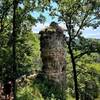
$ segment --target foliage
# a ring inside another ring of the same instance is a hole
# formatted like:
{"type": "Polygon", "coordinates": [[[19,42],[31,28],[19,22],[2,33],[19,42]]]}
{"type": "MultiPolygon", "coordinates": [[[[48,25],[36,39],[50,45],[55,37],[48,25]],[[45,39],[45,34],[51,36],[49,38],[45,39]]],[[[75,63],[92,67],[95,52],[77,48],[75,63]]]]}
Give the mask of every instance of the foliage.
{"type": "MultiPolygon", "coordinates": [[[[99,58],[100,60],[100,55],[97,53],[93,54],[95,53],[93,53],[89,55],[85,55],[77,61],[77,74],[78,82],[79,92],[80,98],[83,100],[87,98],[85,98],[87,94],[89,99],[89,97],[91,98],[95,98],[99,97],[100,87],[100,79],[99,81],[100,73],[99,75],[100,71],[99,69],[100,69],[98,66],[97,67],[96,64],[98,65],[100,66],[100,62],[97,62],[99,58]],[[95,60],[96,62],[96,63],[95,65],[95,60]]],[[[72,69],[70,64],[70,60],[71,59],[67,60],[67,84],[68,88],[67,86],[67,93],[72,95],[73,97],[75,96],[74,93],[74,86],[72,78],[73,77],[71,73],[72,73],[72,69]]],[[[68,59],[69,54],[67,57],[68,59]]]]}
{"type": "Polygon", "coordinates": [[[45,74],[44,77],[41,73],[40,76],[39,74],[33,83],[33,85],[36,85],[40,91],[40,92],[42,95],[44,99],[49,100],[53,99],[54,98],[58,100],[63,99],[61,100],[65,100],[65,93],[63,93],[61,89],[60,84],[52,80],[49,80],[46,76],[45,78],[45,74]],[[58,87],[60,88],[57,88],[58,87]],[[60,91],[59,92],[59,90],[60,90],[60,91]]]}
{"type": "MultiPolygon", "coordinates": [[[[69,51],[71,59],[71,63],[72,63],[74,80],[75,86],[76,100],[79,100],[78,85],[77,73],[76,66],[77,68],[76,64],[74,52],[73,45],[75,45],[75,44],[74,40],[75,42],[76,37],[79,38],[80,38],[81,34],[82,34],[82,30],[87,27],[93,27],[95,29],[100,25],[100,21],[99,18],[100,20],[99,12],[100,2],[97,0],[52,0],[57,3],[57,8],[53,8],[53,6],[50,10],[50,15],[53,16],[57,16],[59,21],[64,22],[66,26],[67,29],[65,31],[67,35],[68,33],[68,38],[66,42],[68,46],[69,51]]],[[[83,55],[91,52],[92,51],[90,47],[85,53],[81,52],[85,49],[81,50],[80,56],[81,55],[83,55]]],[[[81,43],[82,41],[84,45],[84,43],[82,40],[81,43]]],[[[95,50],[97,49],[95,48],[94,48],[95,50]]],[[[86,40],[85,42],[87,43],[86,40]]],[[[88,47],[87,45],[86,48],[88,47]]],[[[81,46],[83,46],[82,44],[81,46]]]]}
{"type": "MultiPolygon", "coordinates": [[[[16,10],[16,16],[19,16],[15,18],[16,24],[16,51],[17,57],[18,69],[16,69],[21,71],[19,73],[19,71],[17,72],[18,76],[22,74],[21,72],[24,72],[25,74],[25,66],[30,67],[31,67],[34,61],[33,60],[33,56],[40,56],[33,53],[34,49],[33,51],[34,42],[31,41],[37,41],[37,45],[39,44],[38,40],[32,40],[35,39],[35,35],[33,36],[31,32],[31,29],[34,24],[35,26],[36,20],[31,14],[31,11],[36,10],[36,5],[35,1],[27,0],[19,0],[18,2],[18,6],[16,10]],[[31,56],[32,54],[32,58],[31,56]]],[[[12,71],[13,61],[12,49],[13,43],[14,41],[12,32],[13,28],[13,0],[1,0],[0,3],[0,66],[1,72],[2,80],[7,80],[3,77],[7,77],[6,76],[10,78],[13,76],[13,69],[12,71]]],[[[36,49],[40,49],[38,48],[35,46],[36,49]]],[[[36,50],[37,52],[39,51],[37,50],[36,50]]]]}
{"type": "MultiPolygon", "coordinates": [[[[100,65],[99,58],[100,60],[100,55],[97,53],[92,53],[89,55],[85,55],[81,57],[83,58],[79,58],[81,59],[77,61],[77,70],[78,80],[79,92],[81,100],[83,97],[83,100],[86,99],[84,95],[89,95],[91,99],[92,98],[99,98],[100,86],[100,68],[95,65],[96,64],[100,65]]],[[[30,93],[33,93],[34,99],[38,100],[39,99],[44,100],[44,98],[43,94],[47,96],[48,94],[52,94],[54,92],[52,92],[53,90],[48,87],[47,88],[48,84],[47,81],[43,81],[43,79],[40,81],[39,82],[36,78],[32,83],[32,85],[30,86],[33,92],[30,93]]],[[[69,100],[74,100],[75,96],[73,77],[72,79],[73,75],[72,73],[73,73],[72,69],[71,64],[70,54],[67,53],[67,58],[66,56],[67,64],[67,88],[66,92],[67,96],[66,100],[68,99],[69,100]]],[[[23,88],[28,87],[26,86],[22,87],[18,87],[20,91],[21,92],[23,88]]],[[[49,99],[53,97],[52,96],[51,97],[46,100],[50,100],[49,99]]],[[[67,51],[69,50],[66,47],[67,51]]],[[[57,98],[53,99],[56,100],[56,99],[57,98]]],[[[57,91],[56,92],[57,94],[57,91]]]]}
{"type": "MultiPolygon", "coordinates": [[[[42,22],[42,23],[46,20],[44,16],[43,17],[42,12],[49,9],[51,11],[49,11],[51,16],[57,16],[60,22],[64,22],[66,24],[67,30],[65,30],[67,35],[69,35],[67,43],[72,51],[72,54],[75,61],[76,66],[73,66],[76,68],[77,72],[77,76],[79,91],[79,95],[82,100],[93,99],[100,98],[100,67],[100,40],[92,39],[86,39],[80,35],[82,34],[82,30],[87,27],[91,27],[96,28],[100,25],[100,11],[99,13],[100,8],[100,4],[99,0],[52,0],[54,2],[58,5],[57,6],[56,8],[50,5],[51,1],[51,0],[19,0],[17,9],[16,10],[16,16],[17,14],[16,23],[17,29],[16,34],[17,32],[16,41],[16,52],[17,74],[17,78],[21,78],[20,77],[25,74],[30,74],[35,70],[41,70],[42,63],[41,62],[40,53],[39,36],[36,34],[32,33],[31,29],[33,25],[38,22],[42,22]],[[35,11],[40,12],[40,16],[36,19],[31,13],[35,11]]],[[[13,0],[1,0],[0,3],[0,81],[4,82],[9,79],[12,78],[13,74],[12,65],[13,61],[12,56],[12,49],[11,49],[13,41],[12,35],[13,25],[13,0]]],[[[30,81],[30,83],[25,85],[26,86],[18,86],[17,89],[17,99],[20,100],[34,100],[45,100],[44,96],[45,97],[48,96],[47,100],[57,100],[56,98],[60,96],[62,91],[58,91],[54,89],[56,88],[50,89],[51,82],[50,84],[47,80],[42,81],[44,80],[40,81],[35,84],[34,82],[30,81]],[[59,95],[54,95],[57,94],[59,95]]],[[[66,92],[67,96],[67,100],[73,100],[75,97],[74,82],[72,78],[73,76],[73,72],[71,60],[70,55],[71,57],[70,49],[69,51],[66,47],[68,53],[66,58],[67,62],[67,88],[66,92]]]]}
{"type": "Polygon", "coordinates": [[[27,86],[23,88],[21,88],[19,89],[18,93],[17,97],[18,95],[17,100],[26,100],[30,99],[28,100],[33,100],[32,90],[33,89],[28,86],[27,86]]]}
{"type": "Polygon", "coordinates": [[[16,68],[18,68],[17,73],[18,71],[18,76],[20,76],[24,74],[32,73],[32,69],[33,70],[40,68],[37,66],[40,66],[39,63],[42,63],[39,61],[41,61],[40,57],[40,53],[39,49],[40,51],[39,45],[39,41],[37,35],[33,33],[26,33],[24,34],[20,36],[19,35],[18,41],[16,46],[17,48],[17,63],[18,67],[16,68]],[[38,62],[38,65],[37,64],[38,62]]]}

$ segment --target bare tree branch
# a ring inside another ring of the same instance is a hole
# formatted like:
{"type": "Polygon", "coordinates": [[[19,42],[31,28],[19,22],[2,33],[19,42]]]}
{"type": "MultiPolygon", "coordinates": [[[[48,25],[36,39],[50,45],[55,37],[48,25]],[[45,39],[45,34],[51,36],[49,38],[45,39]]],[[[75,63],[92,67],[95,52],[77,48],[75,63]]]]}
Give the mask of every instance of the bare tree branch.
{"type": "Polygon", "coordinates": [[[73,39],[78,36],[79,33],[83,26],[85,21],[88,16],[89,10],[91,9],[89,9],[84,16],[84,17],[81,22],[81,26],[80,24],[78,31],[77,29],[76,35],[73,35],[75,36],[71,39],[73,39]]]}
{"type": "Polygon", "coordinates": [[[88,23],[92,22],[94,20],[98,18],[96,17],[92,18],[94,19],[90,19],[88,23]]]}

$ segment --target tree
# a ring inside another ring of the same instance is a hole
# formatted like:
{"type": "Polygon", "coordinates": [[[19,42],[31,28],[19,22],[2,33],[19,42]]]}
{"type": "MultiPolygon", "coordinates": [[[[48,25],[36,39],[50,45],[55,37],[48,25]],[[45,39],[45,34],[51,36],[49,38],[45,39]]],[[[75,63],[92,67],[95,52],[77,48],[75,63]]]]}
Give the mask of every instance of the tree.
{"type": "Polygon", "coordinates": [[[82,34],[82,30],[86,27],[88,27],[93,26],[91,27],[96,28],[98,27],[100,22],[99,18],[100,18],[99,10],[100,2],[97,0],[87,0],[89,1],[85,0],[84,1],[78,0],[60,0],[62,1],[56,0],[52,0],[58,4],[57,10],[56,8],[52,9],[50,13],[52,13],[49,15],[55,16],[55,14],[58,18],[60,22],[61,21],[65,23],[67,29],[66,32],[68,34],[69,38],[67,42],[68,47],[71,58],[73,69],[74,78],[75,86],[76,100],[79,100],[78,89],[77,77],[76,68],[76,63],[74,58],[74,54],[72,45],[76,37],[78,37],[82,34]]]}
{"type": "MultiPolygon", "coordinates": [[[[78,85],[80,99],[85,100],[89,100],[86,98],[90,98],[90,99],[91,100],[91,98],[94,98],[94,99],[98,97],[99,95],[99,91],[98,91],[100,87],[99,86],[100,82],[99,81],[100,73],[99,75],[100,69],[99,71],[98,65],[100,65],[100,62],[96,62],[98,61],[96,60],[100,58],[100,55],[97,53],[90,53],[92,54],[87,55],[89,54],[86,54],[80,58],[81,59],[77,61],[76,65],[78,66],[77,69],[78,85]]],[[[71,63],[69,59],[68,61],[69,56],[67,56],[66,60],[67,58],[67,84],[68,90],[67,88],[68,93],[67,96],[68,94],[71,95],[73,97],[75,97],[74,92],[74,86],[72,78],[72,73],[71,75],[72,69],[70,63],[71,63]]],[[[73,52],[79,53],[80,51],[78,50],[76,51],[73,52]]],[[[66,54],[69,55],[71,54],[66,54]]]]}
{"type": "Polygon", "coordinates": [[[0,3],[0,30],[1,34],[0,35],[1,35],[0,44],[1,45],[0,50],[3,54],[1,55],[0,59],[1,64],[0,68],[2,69],[1,71],[2,77],[1,77],[4,84],[7,80],[9,81],[10,79],[10,77],[13,82],[13,89],[14,97],[16,100],[15,95],[16,91],[15,90],[15,83],[17,76],[18,78],[17,73],[17,67],[18,69],[17,62],[17,51],[16,51],[18,44],[17,45],[18,39],[20,36],[21,35],[31,32],[32,25],[33,25],[38,21],[32,16],[31,12],[35,9],[35,10],[39,8],[36,3],[36,1],[26,0],[22,1],[24,0],[1,0],[0,3]],[[6,55],[3,53],[6,52],[6,55]]]}

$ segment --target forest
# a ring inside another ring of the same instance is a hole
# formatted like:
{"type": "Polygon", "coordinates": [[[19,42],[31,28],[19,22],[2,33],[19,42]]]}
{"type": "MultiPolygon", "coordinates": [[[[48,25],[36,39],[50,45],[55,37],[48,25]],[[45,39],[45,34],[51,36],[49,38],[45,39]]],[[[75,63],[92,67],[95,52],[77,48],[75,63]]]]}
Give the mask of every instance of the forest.
{"type": "MultiPolygon", "coordinates": [[[[100,0],[0,0],[0,100],[100,100],[100,34],[98,38],[92,37],[87,37],[83,34],[85,29],[90,28],[94,31],[98,29],[100,30],[100,0]],[[36,33],[33,29],[33,27],[37,27],[39,23],[40,24],[44,25],[49,22],[49,25],[45,27],[40,27],[36,33]],[[61,26],[60,23],[64,23],[65,27],[61,26]]],[[[87,32],[86,34],[92,34],[87,32]]],[[[97,34],[95,34],[95,32],[93,36],[97,34]]]]}

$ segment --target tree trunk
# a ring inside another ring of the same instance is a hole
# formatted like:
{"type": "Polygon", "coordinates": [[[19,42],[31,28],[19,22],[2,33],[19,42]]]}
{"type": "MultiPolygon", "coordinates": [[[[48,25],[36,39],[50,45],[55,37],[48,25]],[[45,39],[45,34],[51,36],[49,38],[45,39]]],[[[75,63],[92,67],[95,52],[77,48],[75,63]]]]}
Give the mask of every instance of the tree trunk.
{"type": "Polygon", "coordinates": [[[12,69],[13,67],[13,78],[12,82],[13,86],[13,92],[14,100],[16,100],[16,75],[17,71],[16,66],[17,68],[16,59],[16,39],[17,25],[16,19],[17,15],[16,17],[16,11],[18,3],[17,0],[13,0],[13,31],[12,35],[13,39],[12,50],[13,64],[12,69]]]}
{"type": "Polygon", "coordinates": [[[71,58],[71,60],[73,68],[74,81],[75,86],[75,90],[76,100],[79,100],[78,87],[77,76],[76,65],[74,57],[73,51],[71,47],[71,42],[69,40],[68,47],[71,58]]]}

